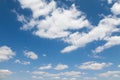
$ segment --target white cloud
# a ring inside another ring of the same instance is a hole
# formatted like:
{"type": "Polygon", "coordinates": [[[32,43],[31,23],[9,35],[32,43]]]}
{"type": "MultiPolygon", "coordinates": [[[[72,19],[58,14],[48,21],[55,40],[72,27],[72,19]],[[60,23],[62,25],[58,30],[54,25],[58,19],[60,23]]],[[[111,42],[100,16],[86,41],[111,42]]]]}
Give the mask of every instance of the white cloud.
{"type": "Polygon", "coordinates": [[[117,66],[120,68],[120,65],[117,66]]]}
{"type": "Polygon", "coordinates": [[[68,68],[68,65],[63,64],[59,64],[53,69],[58,70],[63,70],[68,68]]]}
{"type": "Polygon", "coordinates": [[[111,77],[120,78],[120,71],[107,71],[107,72],[99,74],[100,77],[105,77],[110,78],[111,77]]]}
{"type": "Polygon", "coordinates": [[[76,66],[80,69],[91,70],[100,70],[106,67],[108,67],[112,65],[112,63],[103,63],[105,62],[101,63],[98,63],[94,61],[91,61],[83,63],[79,66],[76,66]]]}
{"type": "Polygon", "coordinates": [[[28,58],[33,59],[33,60],[38,59],[38,58],[37,54],[32,51],[24,51],[24,55],[28,58]]]}
{"type": "Polygon", "coordinates": [[[41,76],[46,77],[78,77],[83,74],[84,73],[82,73],[78,71],[73,71],[65,72],[55,73],[51,73],[40,71],[35,71],[33,72],[32,73],[32,74],[41,76]]]}
{"type": "Polygon", "coordinates": [[[7,46],[1,46],[0,49],[0,62],[8,60],[12,58],[13,58],[14,54],[15,56],[15,52],[13,52],[11,48],[7,46]]]}
{"type": "Polygon", "coordinates": [[[112,7],[111,10],[113,13],[113,14],[118,15],[120,15],[120,2],[116,2],[112,7]]]}
{"type": "Polygon", "coordinates": [[[120,36],[112,36],[114,37],[110,37],[106,39],[107,43],[106,43],[102,46],[97,47],[93,52],[98,53],[99,53],[108,48],[112,47],[116,45],[120,45],[120,36]]]}
{"type": "MultiPolygon", "coordinates": [[[[103,40],[101,41],[106,41],[105,38],[108,37],[108,38],[111,37],[112,33],[117,32],[119,32],[120,30],[120,29],[116,27],[120,25],[120,18],[116,16],[116,15],[120,14],[119,7],[120,2],[114,2],[116,3],[112,6],[111,11],[112,11],[114,15],[110,15],[106,16],[102,19],[101,19],[97,25],[98,26],[92,26],[90,22],[86,19],[86,15],[81,11],[76,9],[76,7],[74,4],[69,7],[70,8],[59,7],[57,6],[57,2],[56,2],[53,0],[52,0],[49,2],[48,2],[45,0],[30,0],[29,2],[26,0],[19,0],[20,3],[23,9],[26,8],[31,10],[32,12],[32,16],[27,19],[23,16],[18,16],[18,20],[22,22],[23,24],[22,30],[29,30],[33,29],[32,31],[33,34],[43,38],[54,39],[59,39],[69,44],[69,45],[62,50],[61,49],[61,53],[67,53],[77,49],[85,46],[89,43],[93,42],[94,41],[98,41],[103,40]],[[81,31],[83,32],[77,32],[81,29],[82,29],[85,28],[89,31],[87,32],[81,31]],[[43,19],[39,19],[40,17],[44,17],[43,19]],[[73,32],[70,30],[74,30],[74,32],[73,32]]],[[[113,2],[112,0],[108,0],[108,4],[109,2],[110,4],[113,2]]],[[[94,51],[97,53],[100,51],[94,51]]]]}
{"type": "Polygon", "coordinates": [[[15,63],[17,63],[25,65],[29,65],[31,63],[27,61],[22,61],[17,59],[16,61],[15,59],[15,63]]]}
{"type": "Polygon", "coordinates": [[[33,17],[36,18],[38,18],[40,16],[45,16],[49,14],[50,12],[56,8],[56,4],[54,0],[53,0],[49,3],[44,0],[28,0],[30,1],[24,0],[19,0],[20,3],[23,9],[28,8],[29,10],[30,8],[33,14],[33,17]]]}
{"type": "Polygon", "coordinates": [[[108,4],[112,4],[113,0],[107,0],[108,2],[108,4]]]}
{"type": "Polygon", "coordinates": [[[97,26],[87,33],[84,33],[76,32],[70,35],[68,38],[64,39],[64,42],[66,42],[72,45],[68,46],[61,51],[61,52],[66,53],[64,52],[69,52],[75,50],[80,47],[83,47],[87,44],[91,42],[99,40],[103,40],[107,37],[109,37],[113,32],[117,32],[120,30],[116,27],[119,25],[120,25],[120,18],[118,18],[110,15],[101,20],[100,21],[98,25],[99,26],[97,26]]]}
{"type": "Polygon", "coordinates": [[[12,74],[12,72],[8,70],[4,69],[0,69],[0,78],[3,78],[7,76],[8,75],[12,74]]]}
{"type": "Polygon", "coordinates": [[[52,68],[52,65],[51,64],[47,64],[49,65],[41,66],[40,65],[39,70],[47,70],[52,68]]]}

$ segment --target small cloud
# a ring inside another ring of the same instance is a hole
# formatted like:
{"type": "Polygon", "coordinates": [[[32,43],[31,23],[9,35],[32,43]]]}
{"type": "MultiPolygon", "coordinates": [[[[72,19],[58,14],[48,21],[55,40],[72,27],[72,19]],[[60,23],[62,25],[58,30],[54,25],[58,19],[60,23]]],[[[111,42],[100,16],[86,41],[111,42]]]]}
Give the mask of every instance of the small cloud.
{"type": "Polygon", "coordinates": [[[52,64],[50,64],[43,66],[39,67],[39,70],[47,70],[52,68],[52,64]]]}
{"type": "Polygon", "coordinates": [[[83,65],[77,66],[79,69],[90,70],[100,70],[106,67],[108,67],[112,65],[112,63],[104,63],[106,62],[99,63],[94,61],[91,61],[87,62],[81,64],[83,65]]]}
{"type": "Polygon", "coordinates": [[[15,63],[17,63],[25,65],[29,65],[31,63],[27,61],[15,60],[15,63]]]}
{"type": "Polygon", "coordinates": [[[68,65],[63,64],[59,64],[53,69],[58,70],[63,70],[69,68],[68,65]]]}
{"type": "Polygon", "coordinates": [[[38,59],[38,55],[32,51],[24,51],[24,54],[26,57],[31,59],[34,60],[38,59]]]}
{"type": "Polygon", "coordinates": [[[14,55],[15,57],[15,53],[10,47],[6,46],[1,46],[0,49],[0,62],[2,62],[10,59],[13,58],[14,55]]]}

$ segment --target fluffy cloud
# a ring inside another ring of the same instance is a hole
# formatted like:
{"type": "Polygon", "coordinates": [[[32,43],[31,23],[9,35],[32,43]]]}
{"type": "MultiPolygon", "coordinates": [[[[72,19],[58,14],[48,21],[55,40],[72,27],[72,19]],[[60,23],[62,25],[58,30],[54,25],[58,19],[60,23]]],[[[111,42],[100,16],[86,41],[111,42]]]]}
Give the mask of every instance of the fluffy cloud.
{"type": "Polygon", "coordinates": [[[53,69],[58,70],[63,70],[68,68],[68,65],[63,64],[59,64],[53,69]]]}
{"type": "Polygon", "coordinates": [[[4,69],[0,69],[0,78],[3,78],[7,76],[8,75],[12,74],[12,72],[8,70],[4,69]]]}
{"type": "Polygon", "coordinates": [[[89,30],[91,27],[91,26],[89,22],[86,18],[86,17],[83,12],[77,10],[75,5],[74,4],[68,9],[63,8],[59,7],[57,7],[57,3],[53,0],[48,3],[44,0],[38,0],[32,1],[32,0],[28,2],[29,1],[19,0],[20,3],[23,9],[26,8],[30,9],[32,12],[33,13],[32,18],[28,19],[30,20],[28,21],[27,22],[23,16],[18,16],[18,20],[24,23],[25,23],[22,28],[24,30],[29,30],[35,28],[36,28],[36,31],[33,31],[33,35],[34,34],[40,37],[53,39],[60,38],[61,40],[71,34],[73,33],[69,30],[77,30],[87,27],[89,30]],[[43,19],[36,19],[35,14],[37,14],[37,18],[41,17],[42,16],[46,17],[43,19]],[[36,2],[37,4],[37,5],[35,4],[36,2]],[[45,12],[44,10],[45,8],[45,12]],[[48,9],[49,8],[51,9],[48,9]],[[51,15],[48,15],[49,14],[51,15]]]}
{"type": "Polygon", "coordinates": [[[107,77],[108,78],[113,77],[120,78],[120,71],[107,71],[107,72],[99,74],[99,76],[103,77],[107,77]]]}
{"type": "Polygon", "coordinates": [[[90,62],[81,63],[83,64],[79,66],[76,66],[80,69],[93,70],[100,70],[106,67],[108,67],[112,65],[112,63],[103,63],[105,62],[101,63],[98,63],[94,61],[90,61],[90,62]]]}
{"type": "Polygon", "coordinates": [[[116,26],[120,25],[120,18],[114,17],[109,15],[109,16],[106,17],[99,22],[98,26],[97,26],[87,33],[82,33],[82,34],[78,32],[76,32],[70,35],[68,38],[64,39],[64,41],[70,44],[72,44],[61,51],[63,52],[68,52],[76,49],[80,47],[83,47],[87,44],[94,41],[101,40],[105,40],[105,38],[110,36],[113,32],[116,32],[120,30],[116,27],[116,26]]]}
{"type": "Polygon", "coordinates": [[[116,45],[120,45],[120,36],[114,36],[106,39],[107,43],[106,43],[102,46],[97,47],[94,51],[96,53],[102,52],[103,50],[114,46],[116,45]]]}
{"type": "Polygon", "coordinates": [[[113,14],[118,15],[120,15],[120,2],[116,2],[112,7],[111,10],[113,13],[113,14]]]}
{"type": "Polygon", "coordinates": [[[29,65],[31,63],[27,61],[15,60],[15,63],[17,63],[25,65],[29,65]]]}
{"type": "Polygon", "coordinates": [[[24,51],[24,55],[28,58],[33,59],[33,60],[38,59],[38,58],[37,54],[31,51],[24,51]]]}
{"type": "Polygon", "coordinates": [[[39,67],[39,70],[47,70],[52,68],[52,65],[50,64],[47,65],[39,67]]]}
{"type": "Polygon", "coordinates": [[[49,14],[50,12],[56,8],[56,4],[54,0],[53,0],[49,3],[48,3],[44,0],[33,0],[35,1],[31,0],[27,1],[28,0],[19,0],[20,3],[23,9],[27,8],[31,10],[33,14],[33,17],[36,18],[40,17],[41,16],[45,16],[49,14]]]}
{"type": "Polygon", "coordinates": [[[13,52],[11,48],[7,46],[1,46],[0,49],[0,62],[8,60],[12,58],[15,54],[15,52],[13,52]]]}
{"type": "MultiPolygon", "coordinates": [[[[112,5],[111,12],[114,14],[105,16],[103,19],[102,18],[96,26],[92,26],[90,22],[86,19],[86,15],[81,11],[76,9],[76,7],[74,4],[69,7],[70,8],[58,7],[57,1],[52,0],[49,2],[48,2],[45,0],[30,0],[29,2],[26,0],[19,0],[20,3],[23,9],[25,9],[26,8],[31,10],[32,12],[32,16],[27,19],[22,15],[18,15],[18,20],[23,23],[23,25],[22,29],[25,30],[31,30],[33,34],[43,38],[55,39],[59,39],[69,44],[69,45],[62,50],[61,49],[61,53],[67,53],[77,49],[85,46],[89,43],[93,42],[94,41],[101,41],[99,40],[105,41],[109,43],[109,41],[105,39],[108,38],[116,37],[111,35],[115,32],[117,32],[117,34],[120,30],[117,26],[119,26],[120,24],[120,18],[116,16],[116,15],[120,14],[119,8],[120,4],[119,2],[111,0],[108,0],[108,3],[110,3],[114,2],[113,7],[112,5]],[[79,30],[83,29],[83,28],[87,29],[88,32],[84,32],[84,31],[79,32],[79,30]]],[[[102,47],[100,46],[93,52],[98,53],[104,50],[104,47],[103,49],[99,49],[102,47]]],[[[113,46],[115,45],[111,45],[111,47],[113,46]]],[[[107,44],[106,42],[105,46],[107,44]]]]}

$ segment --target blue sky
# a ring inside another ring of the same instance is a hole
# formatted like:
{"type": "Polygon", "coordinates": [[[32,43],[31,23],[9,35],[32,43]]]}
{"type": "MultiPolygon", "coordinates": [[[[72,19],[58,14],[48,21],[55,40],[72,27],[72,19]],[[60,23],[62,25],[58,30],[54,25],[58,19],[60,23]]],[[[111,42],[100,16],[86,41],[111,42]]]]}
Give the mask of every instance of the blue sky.
{"type": "Polygon", "coordinates": [[[120,0],[90,0],[92,1],[84,0],[1,0],[0,3],[0,80],[58,80],[120,80],[120,57],[119,59],[120,53],[120,13],[120,0]]]}

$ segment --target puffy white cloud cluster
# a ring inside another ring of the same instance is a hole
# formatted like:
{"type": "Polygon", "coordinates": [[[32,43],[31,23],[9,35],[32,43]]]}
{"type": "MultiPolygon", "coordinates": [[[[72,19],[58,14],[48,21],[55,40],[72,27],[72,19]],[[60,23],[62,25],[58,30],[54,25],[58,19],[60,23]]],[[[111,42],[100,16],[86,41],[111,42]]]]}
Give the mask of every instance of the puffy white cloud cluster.
{"type": "Polygon", "coordinates": [[[112,7],[111,8],[111,12],[114,13],[107,16],[106,16],[102,19],[99,21],[98,25],[95,26],[91,25],[90,21],[87,19],[85,13],[84,13],[76,8],[75,4],[71,5],[71,7],[66,9],[67,8],[62,7],[58,7],[58,5],[56,1],[52,0],[49,2],[48,2],[45,0],[28,0],[30,1],[24,0],[19,0],[20,3],[22,8],[24,9],[26,8],[31,10],[32,12],[32,16],[27,19],[22,15],[18,15],[18,20],[22,22],[23,23],[23,27],[20,29],[27,30],[31,30],[33,34],[43,38],[54,39],[59,39],[69,44],[69,46],[65,47],[62,51],[61,49],[61,53],[65,53],[70,52],[79,48],[82,47],[86,46],[87,44],[92,42],[95,41],[106,41],[105,45],[101,46],[99,46],[92,52],[97,53],[101,52],[104,50],[113,46],[118,45],[119,45],[119,40],[115,37],[120,37],[118,36],[112,36],[112,35],[115,31],[117,34],[120,30],[118,26],[120,26],[120,18],[117,16],[120,15],[120,2],[118,1],[108,0],[108,3],[114,3],[112,7]],[[88,31],[89,32],[84,32],[84,30],[79,32],[79,30],[84,29],[82,28],[86,28],[88,31]],[[116,43],[111,42],[113,39],[114,37],[114,41],[118,40],[118,43],[114,42],[116,43]]]}

